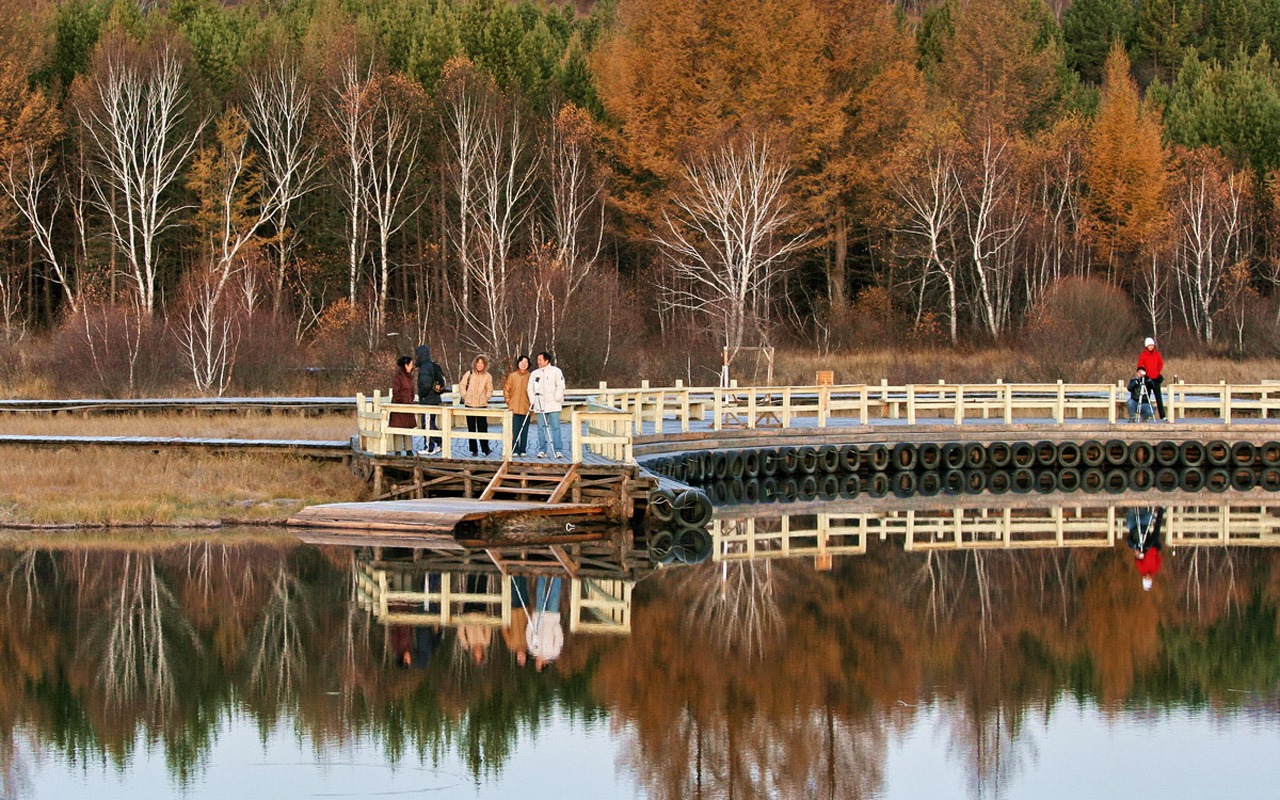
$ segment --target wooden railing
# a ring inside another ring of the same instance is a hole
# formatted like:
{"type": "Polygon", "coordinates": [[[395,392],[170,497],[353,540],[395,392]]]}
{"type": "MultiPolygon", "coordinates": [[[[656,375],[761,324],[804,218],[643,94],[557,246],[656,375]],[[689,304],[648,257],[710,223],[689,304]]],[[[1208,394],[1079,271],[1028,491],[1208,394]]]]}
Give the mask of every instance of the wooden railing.
{"type": "Polygon", "coordinates": [[[571,432],[571,460],[575,463],[581,463],[584,452],[591,452],[614,461],[625,463],[633,463],[632,440],[632,417],[627,412],[592,403],[583,408],[574,407],[570,412],[571,432]]]}
{"type": "Polygon", "coordinates": [[[509,409],[500,407],[470,408],[459,406],[430,406],[392,403],[386,400],[378,390],[370,397],[360,394],[356,396],[358,450],[375,455],[413,452],[416,447],[426,447],[428,439],[439,438],[445,454],[451,452],[454,440],[465,439],[497,443],[500,447],[500,455],[505,460],[509,459],[513,436],[512,414],[509,409]],[[469,432],[465,422],[469,419],[481,418],[497,424],[495,428],[487,432],[469,432]],[[416,424],[411,427],[395,427],[390,424],[391,413],[404,413],[413,415],[416,424]]]}

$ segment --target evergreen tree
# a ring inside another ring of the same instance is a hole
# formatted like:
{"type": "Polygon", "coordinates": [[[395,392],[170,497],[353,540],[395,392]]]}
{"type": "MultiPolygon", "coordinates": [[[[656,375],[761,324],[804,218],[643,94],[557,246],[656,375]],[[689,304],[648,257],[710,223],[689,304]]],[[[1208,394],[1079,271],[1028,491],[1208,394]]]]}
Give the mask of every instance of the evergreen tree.
{"type": "Polygon", "coordinates": [[[1062,17],[1062,30],[1065,46],[1067,64],[1079,74],[1082,79],[1092,84],[1098,84],[1102,78],[1103,67],[1112,43],[1118,41],[1128,48],[1132,43],[1136,34],[1138,11],[1132,0],[1073,0],[1062,17]]]}

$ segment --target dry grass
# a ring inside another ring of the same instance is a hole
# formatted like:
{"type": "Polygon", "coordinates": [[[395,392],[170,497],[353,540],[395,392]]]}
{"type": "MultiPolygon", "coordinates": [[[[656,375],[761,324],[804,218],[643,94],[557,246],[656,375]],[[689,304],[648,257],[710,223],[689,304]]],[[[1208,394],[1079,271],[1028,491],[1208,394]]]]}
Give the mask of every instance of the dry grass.
{"type": "Polygon", "coordinates": [[[110,415],[100,414],[51,416],[43,414],[16,413],[0,415],[0,434],[18,434],[55,436],[68,435],[141,436],[308,440],[345,440],[355,433],[355,415],[328,414],[309,417],[284,414],[255,414],[248,416],[237,414],[196,415],[169,413],[138,415],[110,415]]]}
{"type": "Polygon", "coordinates": [[[157,454],[99,449],[47,451],[22,448],[8,451],[0,469],[0,524],[138,525],[204,525],[223,520],[279,522],[306,505],[362,499],[366,487],[344,465],[277,455],[256,456],[164,453],[157,454]]]}
{"type": "MultiPolygon", "coordinates": [[[[1109,383],[1132,375],[1138,353],[1137,347],[1131,353],[1098,359],[1089,365],[1089,376],[1047,375],[1028,353],[995,349],[964,353],[949,350],[897,351],[874,351],[821,355],[808,351],[786,351],[778,353],[775,364],[775,384],[813,384],[817,370],[834,370],[836,383],[878,383],[884,378],[892,384],[950,382],[991,382],[998,378],[1008,382],[1036,382],[1057,379],[1109,383]]],[[[1234,360],[1204,356],[1182,358],[1166,356],[1166,384],[1181,379],[1190,383],[1257,383],[1264,379],[1280,379],[1280,359],[1234,360]]],[[[750,377],[754,365],[745,356],[742,368],[735,372],[741,383],[750,377]]]]}

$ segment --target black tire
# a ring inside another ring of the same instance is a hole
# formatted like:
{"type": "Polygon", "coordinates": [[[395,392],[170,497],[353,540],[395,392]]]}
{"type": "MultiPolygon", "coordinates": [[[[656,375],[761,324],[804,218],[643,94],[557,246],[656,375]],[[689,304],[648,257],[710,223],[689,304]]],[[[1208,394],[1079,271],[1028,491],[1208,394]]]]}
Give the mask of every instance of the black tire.
{"type": "Polygon", "coordinates": [[[1238,491],[1249,491],[1255,488],[1258,483],[1258,477],[1252,466],[1238,466],[1233,469],[1230,474],[1230,484],[1232,489],[1238,491]]]}
{"type": "Polygon", "coordinates": [[[1056,471],[1055,479],[1055,489],[1060,492],[1068,493],[1077,491],[1081,485],[1081,475],[1079,470],[1075,468],[1067,468],[1056,471]]]}
{"type": "Polygon", "coordinates": [[[674,552],[677,561],[690,565],[702,564],[711,556],[713,548],[713,540],[709,532],[703,528],[687,528],[679,531],[675,538],[674,552]]]}
{"type": "Polygon", "coordinates": [[[737,450],[726,454],[726,459],[728,463],[727,474],[730,479],[737,480],[741,480],[745,474],[745,451],[737,450]]]}
{"type": "Polygon", "coordinates": [[[1268,491],[1280,491],[1280,468],[1274,467],[1265,467],[1259,475],[1258,485],[1268,491]]]}
{"type": "Polygon", "coordinates": [[[1225,469],[1218,466],[1207,471],[1205,475],[1205,485],[1211,492],[1218,493],[1223,492],[1231,486],[1231,478],[1230,473],[1225,469]]]}
{"type": "Polygon", "coordinates": [[[817,476],[810,474],[802,477],[798,480],[797,499],[801,501],[812,501],[818,497],[819,486],[817,476]]]}
{"type": "Polygon", "coordinates": [[[918,468],[923,471],[935,471],[940,468],[942,459],[942,449],[937,443],[922,443],[917,448],[917,458],[918,468]]]}
{"type": "Polygon", "coordinates": [[[900,471],[894,475],[893,482],[893,492],[896,497],[905,498],[915,495],[918,487],[918,480],[916,474],[910,471],[900,471]]]}
{"type": "Polygon", "coordinates": [[[798,472],[795,474],[812,475],[816,473],[818,468],[818,456],[817,449],[811,446],[806,445],[799,448],[797,453],[798,463],[798,472]]]}
{"type": "Polygon", "coordinates": [[[752,479],[759,477],[761,460],[762,453],[758,450],[746,450],[743,454],[743,478],[752,479]]]}
{"type": "Polygon", "coordinates": [[[735,504],[742,504],[745,500],[745,481],[739,479],[735,479],[729,483],[729,501],[735,504]]]}
{"type": "Polygon", "coordinates": [[[729,500],[729,481],[717,481],[706,486],[705,490],[708,497],[714,506],[722,506],[727,504],[729,500]]]}
{"type": "Polygon", "coordinates": [[[709,523],[713,514],[713,508],[705,493],[691,489],[677,495],[674,505],[676,512],[675,520],[685,527],[702,527],[709,523]]]}
{"type": "Polygon", "coordinates": [[[759,477],[766,478],[775,476],[780,468],[781,462],[781,457],[779,451],[775,448],[769,448],[761,451],[759,468],[757,474],[759,477]]]}
{"type": "Polygon", "coordinates": [[[964,447],[962,443],[951,442],[953,443],[947,443],[942,446],[942,465],[945,469],[952,470],[959,470],[964,468],[965,460],[964,447]]]}
{"type": "Polygon", "coordinates": [[[1225,441],[1219,440],[1211,440],[1205,447],[1205,458],[1206,464],[1212,467],[1223,467],[1229,464],[1231,459],[1231,447],[1225,441]]]}
{"type": "Polygon", "coordinates": [[[1029,469],[1023,468],[1019,468],[1012,471],[1010,479],[1011,489],[1015,494],[1026,494],[1032,491],[1035,487],[1036,481],[1034,472],[1029,469]]]}
{"type": "Polygon", "coordinates": [[[1035,466],[1036,462],[1036,451],[1034,446],[1028,442],[1020,441],[1014,443],[1010,446],[1011,450],[1011,463],[1016,468],[1029,468],[1035,466]]]}
{"type": "Polygon", "coordinates": [[[664,564],[671,563],[675,558],[674,548],[675,540],[673,533],[668,530],[661,530],[650,533],[647,538],[647,549],[649,557],[655,562],[664,564]]]}
{"type": "Polygon", "coordinates": [[[725,481],[729,476],[730,458],[730,454],[726,452],[712,452],[710,456],[712,478],[716,481],[725,481]]]}
{"type": "Polygon", "coordinates": [[[1252,442],[1244,441],[1239,441],[1230,445],[1230,460],[1231,464],[1237,467],[1252,467],[1257,459],[1258,449],[1252,442]]]}
{"type": "Polygon", "coordinates": [[[1079,468],[1081,464],[1081,449],[1079,445],[1074,442],[1066,441],[1057,444],[1057,465],[1062,468],[1079,468]]]}
{"type": "Polygon", "coordinates": [[[1098,467],[1104,464],[1105,460],[1105,451],[1102,443],[1097,440],[1087,440],[1080,445],[1081,457],[1081,464],[1086,468],[1098,467]]]}
{"type": "Polygon", "coordinates": [[[678,481],[684,484],[687,480],[687,468],[684,460],[673,462],[668,476],[678,481]]]}
{"type": "Polygon", "coordinates": [[[1043,470],[1035,473],[1036,484],[1034,489],[1039,493],[1048,493],[1056,491],[1057,487],[1056,473],[1051,470],[1043,470]]]}
{"type": "Polygon", "coordinates": [[[1057,456],[1057,449],[1055,443],[1048,441],[1041,441],[1034,444],[1034,449],[1037,466],[1045,468],[1052,468],[1056,466],[1057,456]]]}
{"type": "Polygon", "coordinates": [[[942,484],[940,474],[936,471],[931,471],[920,472],[917,491],[919,495],[931,497],[937,495],[941,489],[942,484]]]}
{"type": "Polygon", "coordinates": [[[966,486],[966,475],[962,470],[956,469],[951,469],[942,474],[942,490],[944,494],[953,496],[964,493],[966,486]]]}
{"type": "Polygon", "coordinates": [[[1268,441],[1259,447],[1259,459],[1262,467],[1280,467],[1280,442],[1272,441],[1268,441]]]}
{"type": "Polygon", "coordinates": [[[862,492],[862,478],[856,473],[849,473],[841,477],[840,497],[848,499],[856,497],[862,492]]]}
{"type": "Polygon", "coordinates": [[[823,445],[818,450],[818,467],[821,472],[828,474],[833,474],[842,469],[841,459],[839,449],[833,445],[823,445]]]}
{"type": "Polygon", "coordinates": [[[1164,492],[1170,492],[1180,488],[1180,476],[1178,470],[1172,467],[1162,467],[1155,472],[1154,477],[1154,485],[1157,490],[1164,492]]]}
{"type": "Polygon", "coordinates": [[[987,477],[987,488],[988,492],[994,495],[1002,495],[1008,493],[1012,487],[1012,482],[1008,470],[998,469],[990,472],[987,477]]]}
{"type": "Polygon", "coordinates": [[[871,470],[882,472],[888,468],[891,460],[891,453],[888,447],[883,444],[872,444],[867,447],[864,452],[865,460],[871,470]]]}
{"type": "Polygon", "coordinates": [[[758,503],[761,498],[761,482],[757,479],[744,481],[743,486],[744,501],[751,504],[758,503]]]}
{"type": "Polygon", "coordinates": [[[1149,468],[1137,468],[1130,471],[1128,478],[1129,485],[1132,490],[1139,491],[1145,491],[1151,489],[1154,485],[1154,472],[1149,468]]]}
{"type": "Polygon", "coordinates": [[[1129,444],[1129,461],[1131,466],[1140,468],[1151,467],[1155,462],[1155,449],[1149,442],[1141,441],[1136,441],[1129,444]]]}
{"type": "Polygon", "coordinates": [[[786,475],[793,475],[798,472],[800,459],[796,448],[787,446],[779,448],[779,466],[778,473],[786,475]]]}
{"type": "Polygon", "coordinates": [[[1190,440],[1182,442],[1179,446],[1179,461],[1182,466],[1188,468],[1197,468],[1204,464],[1205,458],[1205,448],[1200,442],[1190,440]]]}
{"type": "Polygon", "coordinates": [[[1010,445],[1005,442],[993,442],[986,445],[987,457],[987,461],[990,466],[997,469],[1005,469],[1011,466],[1012,460],[1012,450],[1010,445]]]}
{"type": "Polygon", "coordinates": [[[778,485],[778,498],[781,503],[791,503],[797,501],[799,494],[799,488],[797,479],[793,476],[787,476],[780,481],[778,485]]]}
{"type": "Polygon", "coordinates": [[[1113,440],[1106,441],[1103,447],[1106,461],[1109,465],[1116,466],[1123,466],[1127,464],[1129,459],[1129,449],[1126,443],[1120,440],[1113,440]]]}
{"type": "Polygon", "coordinates": [[[869,477],[864,486],[865,493],[874,498],[883,498],[889,493],[889,479],[887,474],[883,472],[874,472],[869,477]]]}
{"type": "Polygon", "coordinates": [[[647,509],[650,517],[659,522],[670,522],[674,517],[674,511],[675,493],[668,489],[660,488],[653,491],[649,496],[647,509]]]}
{"type": "Polygon", "coordinates": [[[760,490],[760,498],[762,502],[774,503],[778,501],[780,496],[780,489],[777,477],[770,476],[763,479],[759,482],[760,490]]]}
{"type": "Polygon", "coordinates": [[[1203,471],[1198,468],[1188,468],[1181,471],[1179,478],[1179,488],[1183,491],[1191,492],[1198,491],[1205,486],[1205,476],[1203,471]]]}
{"type": "Polygon", "coordinates": [[[972,470],[985,468],[987,465],[987,454],[986,449],[982,444],[971,442],[964,445],[965,459],[966,468],[972,470]]]}
{"type": "Polygon", "coordinates": [[[965,492],[968,494],[980,494],[986,490],[987,486],[987,477],[985,472],[975,470],[965,471],[965,492]]]}
{"type": "Polygon", "coordinates": [[[915,444],[905,443],[899,443],[893,447],[892,454],[892,464],[894,469],[898,471],[914,471],[918,460],[918,452],[915,444]]]}
{"type": "Polygon", "coordinates": [[[1160,467],[1176,467],[1179,463],[1179,447],[1177,443],[1166,440],[1160,442],[1155,445],[1155,458],[1156,464],[1160,467]]]}
{"type": "MultiPolygon", "coordinates": [[[[1128,487],[1128,479],[1125,471],[1119,468],[1113,468],[1106,471],[1104,479],[1105,490],[1111,494],[1119,494],[1125,492],[1128,487]]],[[[1176,489],[1176,472],[1175,474],[1174,485],[1176,489]]]]}
{"type": "Polygon", "coordinates": [[[1081,489],[1086,493],[1092,494],[1100,492],[1105,486],[1105,474],[1099,467],[1088,467],[1081,471],[1081,489]]]}
{"type": "Polygon", "coordinates": [[[819,480],[818,487],[818,498],[825,502],[830,502],[839,498],[841,489],[841,478],[834,474],[826,474],[819,480]]]}
{"type": "Polygon", "coordinates": [[[853,473],[858,471],[862,462],[862,455],[859,446],[850,444],[839,447],[841,466],[842,470],[846,472],[853,473]]]}

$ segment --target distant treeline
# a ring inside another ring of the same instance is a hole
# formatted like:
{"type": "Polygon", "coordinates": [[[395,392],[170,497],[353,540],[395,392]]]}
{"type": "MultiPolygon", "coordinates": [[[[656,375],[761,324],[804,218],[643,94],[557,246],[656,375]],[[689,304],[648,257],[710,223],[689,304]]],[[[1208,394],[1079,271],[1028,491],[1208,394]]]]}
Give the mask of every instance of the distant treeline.
{"type": "Polygon", "coordinates": [[[137,391],[158,351],[196,391],[217,392],[254,379],[243,362],[270,340],[342,355],[390,350],[385,333],[500,357],[543,346],[565,351],[586,379],[659,342],[684,360],[717,359],[720,350],[791,341],[829,348],[896,342],[999,342],[1027,330],[1043,338],[1087,335],[1103,348],[1143,330],[1192,348],[1259,354],[1272,346],[1280,305],[1280,4],[1268,1],[960,0],[890,3],[879,0],[616,0],[576,6],[495,0],[175,0],[166,4],[95,0],[0,0],[0,334],[8,342],[42,330],[93,363],[104,390],[137,391]]]}

